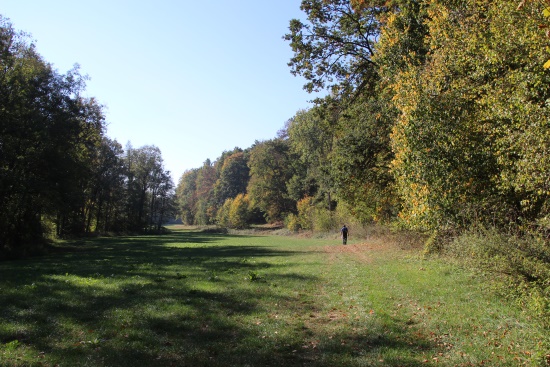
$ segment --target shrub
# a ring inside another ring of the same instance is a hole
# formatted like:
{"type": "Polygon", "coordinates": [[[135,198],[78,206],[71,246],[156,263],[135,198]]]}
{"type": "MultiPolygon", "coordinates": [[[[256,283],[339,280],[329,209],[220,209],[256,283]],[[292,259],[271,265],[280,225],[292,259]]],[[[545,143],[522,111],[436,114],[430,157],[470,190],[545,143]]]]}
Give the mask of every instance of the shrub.
{"type": "Polygon", "coordinates": [[[229,216],[230,210],[233,200],[234,199],[228,198],[224,203],[219,209],[216,216],[218,225],[222,226],[223,227],[229,227],[230,225],[230,221],[229,216]]]}
{"type": "Polygon", "coordinates": [[[333,231],[339,228],[340,224],[337,220],[333,212],[323,208],[316,208],[314,212],[313,226],[313,230],[323,232],[328,232],[333,231]]]}
{"type": "Polygon", "coordinates": [[[297,206],[298,214],[297,220],[299,224],[302,229],[309,230],[313,228],[315,209],[313,202],[313,198],[308,196],[307,196],[297,202],[297,206]]]}
{"type": "Polygon", "coordinates": [[[528,307],[542,316],[550,316],[550,254],[550,248],[543,237],[531,236],[520,237],[501,233],[496,229],[492,228],[466,232],[458,237],[443,249],[445,253],[454,257],[470,267],[493,273],[503,279],[506,286],[505,294],[516,296],[519,303],[528,307]]]}
{"type": "Polygon", "coordinates": [[[250,203],[247,195],[240,194],[235,197],[230,206],[229,213],[229,222],[230,228],[235,228],[240,229],[248,227],[248,222],[250,215],[249,216],[250,210],[249,212],[250,203]]]}
{"type": "Polygon", "coordinates": [[[292,213],[289,213],[285,218],[284,224],[287,229],[293,232],[297,232],[301,227],[300,222],[298,216],[292,213]]]}

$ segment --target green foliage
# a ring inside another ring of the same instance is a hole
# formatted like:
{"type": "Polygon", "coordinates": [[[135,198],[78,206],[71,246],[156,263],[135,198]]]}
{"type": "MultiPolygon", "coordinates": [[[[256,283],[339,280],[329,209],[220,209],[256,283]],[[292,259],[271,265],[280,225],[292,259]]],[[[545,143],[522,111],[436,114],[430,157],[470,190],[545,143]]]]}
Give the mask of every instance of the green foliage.
{"type": "Polygon", "coordinates": [[[226,151],[213,163],[207,158],[202,167],[186,171],[182,176],[176,190],[179,214],[184,223],[191,224],[208,225],[216,222],[221,225],[229,225],[229,204],[239,195],[245,194],[249,179],[248,154],[238,147],[231,151],[226,151]]]}
{"type": "Polygon", "coordinates": [[[95,186],[90,184],[90,199],[87,210],[88,215],[87,226],[87,231],[93,231],[101,233],[117,232],[126,227],[127,217],[127,211],[124,204],[127,196],[127,192],[124,181],[127,176],[126,168],[123,156],[124,152],[122,146],[116,141],[103,137],[94,162],[92,167],[93,175],[96,179],[95,186]]]}
{"type": "Polygon", "coordinates": [[[394,187],[394,180],[390,172],[390,165],[393,155],[391,150],[389,134],[395,113],[391,114],[378,92],[370,96],[358,99],[346,109],[339,121],[339,130],[334,149],[331,155],[332,173],[337,195],[340,201],[346,203],[353,215],[364,223],[372,221],[388,221],[395,217],[396,213],[399,209],[397,196],[394,187]]]}
{"type": "Polygon", "coordinates": [[[284,219],[284,223],[286,228],[292,232],[296,232],[303,227],[301,227],[299,219],[297,215],[293,213],[289,213],[284,219]]]}
{"type": "Polygon", "coordinates": [[[364,81],[376,74],[375,65],[371,60],[378,31],[377,8],[366,8],[354,13],[349,2],[344,0],[303,0],[300,7],[306,13],[307,23],[297,19],[291,19],[289,28],[290,32],[283,37],[289,42],[294,54],[289,63],[293,74],[302,76],[308,81],[303,88],[310,92],[328,88],[335,92],[352,92],[357,89],[361,89],[364,81]]]}
{"type": "Polygon", "coordinates": [[[262,279],[261,276],[257,275],[259,274],[253,271],[249,271],[247,275],[247,279],[250,281],[254,282],[259,281],[262,279]]]}
{"type": "Polygon", "coordinates": [[[340,201],[334,213],[334,218],[337,229],[341,228],[342,224],[346,224],[348,228],[352,231],[355,237],[364,236],[362,237],[367,237],[369,231],[366,229],[374,225],[382,225],[380,224],[375,224],[378,222],[371,221],[365,222],[364,217],[360,215],[356,215],[356,210],[344,201],[340,201]]]}
{"type": "Polygon", "coordinates": [[[196,182],[198,173],[198,169],[187,170],[180,178],[176,190],[179,216],[185,224],[194,224],[194,220],[197,202],[198,199],[196,193],[196,182]]]}
{"type": "Polygon", "coordinates": [[[320,232],[331,232],[336,230],[340,228],[340,223],[336,219],[334,212],[325,208],[316,208],[313,215],[313,230],[320,232]]]}
{"type": "Polygon", "coordinates": [[[249,210],[250,206],[250,202],[248,196],[243,194],[239,194],[232,200],[229,212],[229,223],[231,228],[235,228],[240,229],[248,227],[249,223],[250,212],[249,210]]]}
{"type": "Polygon", "coordinates": [[[221,227],[240,229],[246,228],[249,226],[251,217],[250,202],[247,195],[239,194],[234,198],[226,199],[225,203],[220,207],[217,213],[217,222],[221,227]]]}
{"type": "Polygon", "coordinates": [[[62,75],[37,53],[35,47],[24,34],[16,32],[8,20],[0,16],[0,91],[0,181],[0,257],[25,255],[40,249],[45,238],[73,236],[96,232],[159,229],[163,222],[174,215],[173,185],[168,172],[164,171],[160,151],[156,147],[129,148],[125,155],[119,143],[105,137],[105,119],[102,106],[93,98],[84,98],[86,77],[81,75],[77,66],[62,75]]]}
{"type": "Polygon", "coordinates": [[[297,158],[291,155],[288,141],[280,139],[274,139],[263,142],[258,142],[251,148],[249,161],[250,173],[250,179],[247,190],[252,207],[257,207],[264,213],[269,221],[283,220],[284,214],[295,211],[295,202],[289,198],[286,184],[294,174],[293,164],[291,163],[297,158]]]}
{"type": "MultiPolygon", "coordinates": [[[[299,111],[287,124],[287,131],[288,137],[292,150],[299,159],[305,169],[305,175],[303,171],[298,171],[297,174],[303,177],[302,180],[306,185],[314,185],[316,189],[316,193],[317,197],[326,199],[327,207],[331,207],[331,196],[334,189],[333,179],[331,173],[331,164],[330,155],[333,148],[335,123],[337,118],[336,107],[336,102],[329,98],[325,98],[324,104],[315,107],[307,111],[299,111]]],[[[302,190],[307,195],[307,187],[302,190]]]]}
{"type": "Polygon", "coordinates": [[[339,203],[335,210],[329,210],[320,202],[316,203],[313,197],[305,197],[297,202],[297,206],[298,214],[291,213],[285,217],[285,226],[292,231],[297,231],[300,229],[309,230],[317,232],[331,232],[338,231],[343,223],[347,223],[349,227],[354,228],[354,232],[358,234],[364,232],[361,230],[365,227],[365,223],[360,221],[352,214],[353,212],[345,202],[339,203]]]}
{"type": "Polygon", "coordinates": [[[241,150],[236,148],[234,153],[230,154],[229,156],[220,158],[216,163],[217,168],[221,166],[219,176],[214,187],[214,195],[218,204],[225,202],[226,199],[230,198],[234,198],[239,194],[245,194],[249,178],[248,156],[241,150]]]}
{"type": "Polygon", "coordinates": [[[484,229],[472,230],[464,233],[444,248],[445,253],[451,255],[471,267],[499,275],[502,279],[502,291],[513,297],[523,306],[529,307],[532,311],[544,317],[550,312],[550,290],[549,286],[550,272],[550,252],[543,236],[522,236],[506,235],[496,228],[484,229]]]}
{"type": "Polygon", "coordinates": [[[224,203],[218,210],[216,220],[218,225],[227,228],[231,227],[229,215],[231,206],[233,202],[233,199],[229,198],[224,202],[224,203]]]}
{"type": "Polygon", "coordinates": [[[15,31],[7,19],[0,16],[0,62],[2,69],[0,76],[0,201],[0,253],[23,254],[42,243],[47,225],[45,219],[55,220],[56,234],[83,233],[86,228],[86,219],[83,213],[88,210],[87,203],[96,184],[92,169],[104,128],[104,119],[101,106],[94,100],[80,97],[85,85],[85,78],[79,74],[78,66],[63,75],[58,72],[38,54],[26,36],[15,31]]]}
{"type": "MultiPolygon", "coordinates": [[[[391,136],[395,157],[392,168],[403,204],[400,216],[408,225],[416,228],[433,229],[450,227],[468,227],[472,222],[479,221],[505,226],[512,222],[535,219],[545,214],[546,186],[540,178],[540,169],[547,171],[548,163],[544,158],[548,145],[545,102],[548,98],[548,77],[533,58],[541,44],[533,29],[533,21],[516,12],[514,2],[464,2],[440,1],[429,4],[424,11],[430,15],[425,24],[429,34],[428,57],[408,61],[397,69],[392,68],[393,48],[380,48],[381,63],[387,65],[387,75],[399,115],[391,136]]],[[[399,31],[401,12],[390,16],[380,41],[382,45],[393,45],[407,42],[399,31]]]]}
{"type": "Polygon", "coordinates": [[[314,222],[315,210],[314,201],[312,197],[305,197],[297,202],[297,208],[298,214],[297,218],[300,228],[307,230],[311,230],[314,226],[314,222]]]}
{"type": "Polygon", "coordinates": [[[173,189],[173,184],[168,172],[164,171],[163,161],[160,149],[155,146],[145,146],[135,149],[128,145],[126,155],[126,164],[128,175],[127,185],[128,189],[128,205],[129,229],[134,231],[154,229],[160,230],[162,222],[175,216],[175,209],[173,189]]]}
{"type": "Polygon", "coordinates": [[[196,195],[198,199],[194,216],[195,224],[204,225],[213,224],[217,210],[214,194],[214,187],[217,180],[217,173],[215,168],[211,161],[207,159],[197,173],[196,182],[196,195]]]}
{"type": "MultiPolygon", "coordinates": [[[[293,213],[289,213],[284,219],[285,228],[295,233],[301,229],[306,230],[311,230],[317,232],[330,232],[335,230],[338,226],[335,220],[334,212],[321,207],[310,206],[309,206],[304,213],[304,208],[302,205],[302,211],[297,214],[293,213]]],[[[312,198],[307,198],[303,200],[309,200],[312,198]]],[[[304,202],[302,199],[299,204],[304,202]]]]}

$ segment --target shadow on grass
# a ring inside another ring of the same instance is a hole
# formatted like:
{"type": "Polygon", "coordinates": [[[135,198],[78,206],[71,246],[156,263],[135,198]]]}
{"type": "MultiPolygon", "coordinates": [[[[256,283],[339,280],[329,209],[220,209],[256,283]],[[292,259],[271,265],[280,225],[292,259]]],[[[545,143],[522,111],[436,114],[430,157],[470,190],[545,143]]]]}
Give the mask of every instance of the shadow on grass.
{"type": "MultiPolygon", "coordinates": [[[[47,257],[0,263],[0,366],[34,365],[107,366],[331,366],[359,366],[362,357],[367,356],[369,361],[382,347],[396,350],[427,349],[432,347],[426,341],[357,334],[351,330],[330,339],[320,331],[313,332],[305,328],[278,333],[270,331],[269,338],[251,321],[256,317],[264,317],[273,311],[270,305],[277,304],[296,305],[296,314],[308,312],[308,307],[320,307],[313,301],[303,306],[300,292],[292,292],[306,284],[314,284],[319,278],[289,271],[285,262],[273,262],[273,258],[290,258],[308,253],[280,249],[276,246],[249,245],[255,237],[191,232],[176,232],[169,235],[92,239],[68,246],[47,257]],[[304,339],[324,339],[322,350],[303,348],[304,339]]],[[[396,358],[393,362],[388,359],[381,366],[420,366],[414,359],[396,358]]]]}

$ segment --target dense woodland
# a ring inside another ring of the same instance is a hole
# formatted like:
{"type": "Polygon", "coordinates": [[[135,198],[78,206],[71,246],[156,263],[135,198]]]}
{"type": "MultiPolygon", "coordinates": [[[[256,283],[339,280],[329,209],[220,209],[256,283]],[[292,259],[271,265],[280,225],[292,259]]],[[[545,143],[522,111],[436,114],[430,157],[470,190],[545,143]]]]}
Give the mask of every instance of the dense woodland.
{"type": "Polygon", "coordinates": [[[190,224],[212,224],[240,228],[264,219],[269,222],[284,221],[289,229],[332,230],[344,221],[360,225],[373,222],[393,223],[406,228],[433,233],[459,233],[474,226],[493,227],[518,233],[536,232],[545,236],[550,229],[550,117],[549,113],[550,73],[544,66],[549,56],[544,3],[534,1],[465,1],[446,0],[416,1],[400,0],[388,1],[302,0],[304,20],[291,20],[288,34],[283,37],[295,53],[288,65],[292,73],[305,78],[307,91],[327,90],[327,96],[316,100],[313,107],[297,112],[273,139],[256,143],[248,148],[223,152],[214,162],[207,160],[203,166],[186,172],[180,179],[177,189],[178,208],[184,221],[190,224]]]}
{"type": "Polygon", "coordinates": [[[15,30],[7,18],[0,17],[0,254],[0,258],[25,255],[40,249],[48,239],[99,233],[136,232],[158,229],[167,218],[174,218],[174,185],[169,173],[164,168],[160,150],[154,146],[134,148],[129,144],[124,151],[120,144],[105,136],[105,119],[102,106],[93,98],[83,98],[86,78],[80,74],[77,65],[65,74],[61,74],[38,54],[28,36],[15,30]]]}
{"type": "Polygon", "coordinates": [[[326,97],[316,99],[312,107],[297,112],[272,140],[256,141],[251,147],[224,152],[213,162],[207,159],[203,166],[184,172],[176,188],[178,211],[186,224],[216,224],[231,228],[243,228],[262,221],[282,223],[291,231],[335,231],[344,223],[350,225],[352,234],[371,235],[373,224],[423,234],[425,254],[443,254],[505,281],[505,295],[515,297],[520,305],[545,316],[542,322],[550,326],[550,72],[550,5],[547,1],[433,0],[302,0],[303,19],[291,19],[288,33],[283,37],[294,53],[288,64],[292,73],[305,79],[304,89],[311,92],[326,91],[326,97]]]}
{"type": "Polygon", "coordinates": [[[76,67],[63,75],[39,55],[27,36],[15,30],[6,18],[1,19],[0,130],[0,253],[21,253],[49,238],[94,233],[158,230],[166,219],[179,216],[185,223],[243,229],[254,223],[282,222],[291,230],[331,231],[346,221],[356,227],[376,222],[433,234],[459,234],[472,228],[495,228],[504,233],[535,237],[547,247],[550,224],[550,124],[549,115],[550,79],[547,29],[549,12],[544,1],[428,0],[302,0],[303,20],[292,19],[284,39],[294,51],[289,64],[290,72],[305,79],[306,91],[326,91],[326,97],[315,100],[313,107],[296,112],[273,139],[255,142],[251,147],[221,152],[217,159],[185,172],[175,188],[168,172],[164,169],[160,150],[154,146],[125,147],[105,136],[105,120],[101,105],[95,99],[82,97],[86,80],[76,67]]]}

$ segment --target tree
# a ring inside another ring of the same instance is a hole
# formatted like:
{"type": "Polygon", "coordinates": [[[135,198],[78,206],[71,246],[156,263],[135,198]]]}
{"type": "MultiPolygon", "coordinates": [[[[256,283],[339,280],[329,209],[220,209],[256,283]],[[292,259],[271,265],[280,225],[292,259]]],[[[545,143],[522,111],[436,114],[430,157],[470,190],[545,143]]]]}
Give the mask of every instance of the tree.
{"type": "Polygon", "coordinates": [[[331,155],[332,173],[337,195],[339,201],[347,203],[352,215],[362,223],[373,221],[388,221],[394,218],[399,210],[399,202],[394,187],[394,179],[390,171],[390,167],[393,156],[390,143],[390,134],[395,115],[382,96],[380,90],[376,89],[371,95],[361,96],[343,112],[339,120],[334,147],[331,155]]]}
{"type": "MultiPolygon", "coordinates": [[[[473,222],[507,225],[525,220],[536,220],[547,213],[547,179],[541,179],[540,171],[548,171],[548,160],[537,158],[545,156],[548,151],[547,107],[545,101],[549,98],[548,77],[539,65],[544,61],[543,45],[536,34],[534,21],[517,12],[515,2],[466,1],[458,3],[453,1],[432,2],[426,10],[430,16],[425,22],[429,35],[429,51],[423,63],[407,62],[398,69],[387,68],[388,85],[395,94],[393,100],[400,114],[392,134],[392,141],[395,158],[392,169],[404,204],[401,216],[409,226],[425,229],[468,226],[473,222]]],[[[387,31],[383,32],[381,41],[393,45],[401,42],[398,29],[391,29],[393,23],[389,22],[387,31]]],[[[390,52],[382,57],[387,64],[395,56],[390,52]]],[[[382,53],[397,49],[380,47],[382,53]]]]}
{"type": "Polygon", "coordinates": [[[164,171],[161,153],[159,148],[155,146],[145,146],[135,149],[128,145],[126,155],[126,164],[128,172],[128,178],[127,182],[128,192],[128,216],[129,228],[133,230],[141,230],[145,229],[153,224],[153,210],[158,191],[163,185],[167,185],[170,178],[169,173],[164,171]]]}
{"type": "Polygon", "coordinates": [[[159,227],[172,210],[173,190],[169,172],[164,171],[160,149],[150,146],[134,149],[129,145],[125,158],[120,145],[104,136],[105,122],[103,107],[96,99],[82,97],[86,79],[80,74],[78,65],[64,74],[59,73],[37,53],[34,46],[24,34],[16,32],[9,21],[0,16],[0,117],[0,242],[0,256],[22,254],[42,244],[46,236],[54,234],[58,236],[81,235],[86,232],[129,229],[141,230],[149,226],[159,227]]]}
{"type": "Polygon", "coordinates": [[[217,172],[210,159],[207,159],[197,173],[196,182],[196,191],[197,201],[195,209],[195,216],[194,220],[195,224],[205,225],[214,223],[217,213],[217,209],[214,197],[214,186],[217,180],[217,172]]]}
{"type": "Polygon", "coordinates": [[[289,143],[281,139],[273,139],[262,142],[256,142],[250,151],[249,168],[250,166],[250,179],[247,190],[252,207],[256,207],[265,213],[266,218],[271,222],[282,220],[284,214],[295,211],[295,203],[288,195],[286,184],[294,174],[291,163],[296,157],[291,157],[289,143]]]}
{"type": "Polygon", "coordinates": [[[295,53],[289,64],[294,74],[300,74],[308,80],[305,89],[312,91],[327,87],[331,90],[331,95],[323,99],[317,99],[308,121],[300,116],[301,123],[289,131],[290,141],[302,143],[292,145],[307,162],[308,172],[312,173],[322,192],[332,199],[330,193],[337,192],[338,199],[346,202],[360,221],[387,219],[394,217],[398,207],[389,166],[392,157],[389,135],[397,113],[391,104],[391,96],[384,89],[385,80],[381,80],[379,72],[387,70],[388,60],[380,57],[378,47],[388,47],[393,44],[380,45],[379,36],[393,13],[398,13],[402,22],[393,21],[393,26],[400,29],[404,41],[399,44],[401,55],[424,54],[421,45],[425,34],[421,19],[418,15],[420,7],[416,1],[315,1],[303,0],[301,8],[306,13],[308,23],[292,20],[289,34],[285,36],[295,53]]]}
{"type": "MultiPolygon", "coordinates": [[[[98,183],[94,179],[94,173],[97,154],[101,147],[101,141],[103,136],[104,122],[103,108],[94,98],[86,99],[75,97],[73,101],[73,118],[63,116],[54,132],[55,138],[49,139],[47,153],[48,159],[57,162],[50,166],[48,173],[52,182],[56,182],[58,189],[55,200],[59,202],[55,222],[58,236],[71,235],[78,235],[90,231],[89,224],[94,205],[93,201],[95,188],[98,183]]],[[[70,79],[74,75],[69,75],[70,79]]]]}
{"type": "Polygon", "coordinates": [[[87,227],[87,232],[92,231],[92,223],[95,223],[95,231],[101,232],[114,231],[118,231],[125,226],[124,222],[125,212],[124,207],[125,201],[124,181],[126,177],[126,173],[124,163],[124,152],[121,145],[115,140],[103,137],[101,144],[97,152],[95,163],[93,166],[93,183],[87,227]]]}
{"type": "Polygon", "coordinates": [[[77,67],[63,75],[54,70],[37,52],[26,36],[15,31],[10,22],[0,16],[0,59],[2,66],[0,73],[0,173],[0,252],[20,253],[41,243],[52,222],[58,235],[85,232],[86,216],[86,202],[89,192],[88,180],[91,176],[91,161],[103,133],[104,121],[101,106],[92,99],[85,99],[80,96],[85,86],[85,78],[80,75],[77,67]]]}
{"type": "Polygon", "coordinates": [[[243,194],[238,194],[231,202],[228,215],[229,219],[229,225],[233,228],[244,228],[248,227],[250,214],[249,213],[250,202],[248,196],[243,194]]]}
{"type": "Polygon", "coordinates": [[[289,32],[283,38],[289,42],[294,54],[288,64],[293,74],[302,76],[308,81],[303,88],[310,92],[327,88],[337,94],[346,94],[360,92],[372,77],[376,76],[377,70],[376,65],[372,59],[379,32],[379,23],[377,18],[379,7],[366,7],[354,10],[348,0],[303,0],[300,7],[307,15],[307,23],[297,19],[290,20],[289,32]]]}
{"type": "MultiPolygon", "coordinates": [[[[305,169],[306,174],[303,178],[303,186],[310,186],[313,181],[318,190],[317,195],[326,203],[325,207],[331,211],[332,205],[334,187],[333,179],[331,175],[332,163],[330,157],[333,148],[336,120],[337,116],[331,110],[331,106],[324,106],[318,105],[307,111],[300,111],[289,121],[287,131],[289,137],[289,141],[293,151],[299,158],[305,169]]],[[[303,191],[308,191],[305,187],[303,191]]]]}
{"type": "Polygon", "coordinates": [[[234,152],[227,156],[222,160],[223,156],[218,160],[216,161],[216,165],[220,166],[219,177],[216,182],[214,188],[214,193],[217,205],[221,205],[229,198],[234,198],[239,194],[245,194],[249,178],[248,156],[240,149],[236,148],[234,152]]]}
{"type": "Polygon", "coordinates": [[[153,189],[151,190],[150,217],[149,223],[151,228],[161,232],[162,225],[168,220],[176,217],[177,214],[174,187],[169,171],[160,171],[155,178],[153,189]]]}
{"type": "Polygon", "coordinates": [[[196,207],[198,199],[197,196],[196,183],[199,169],[192,169],[184,172],[179,181],[176,191],[178,210],[179,215],[183,222],[190,225],[195,224],[195,219],[196,207]]]}

